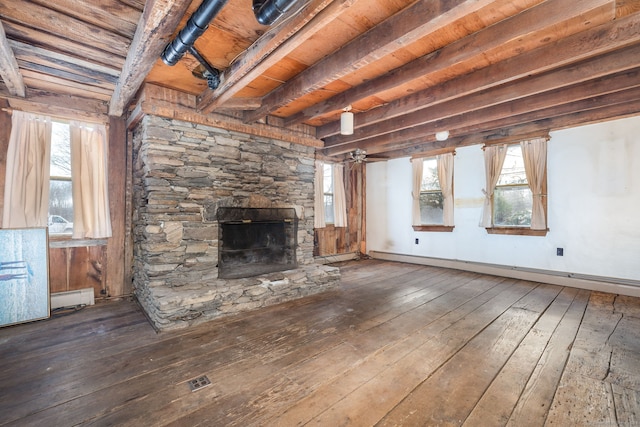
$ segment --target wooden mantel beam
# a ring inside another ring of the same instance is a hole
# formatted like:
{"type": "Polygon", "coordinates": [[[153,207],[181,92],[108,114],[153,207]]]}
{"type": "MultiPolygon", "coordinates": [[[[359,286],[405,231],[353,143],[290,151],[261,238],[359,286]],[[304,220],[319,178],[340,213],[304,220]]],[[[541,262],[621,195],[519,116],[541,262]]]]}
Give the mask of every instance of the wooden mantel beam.
{"type": "Polygon", "coordinates": [[[257,136],[317,148],[322,148],[322,141],[314,137],[315,130],[312,126],[302,125],[287,128],[283,128],[276,117],[269,123],[244,124],[239,118],[217,112],[206,114],[202,114],[196,110],[196,96],[176,90],[161,87],[147,82],[141,89],[136,99],[136,104],[128,118],[127,126],[131,129],[146,115],[151,115],[184,121],[257,136]]]}
{"type": "Polygon", "coordinates": [[[122,116],[125,107],[135,94],[167,44],[171,36],[175,31],[188,7],[192,2],[188,0],[148,0],[139,21],[121,73],[112,96],[109,107],[109,116],[122,116]]]}
{"type": "Polygon", "coordinates": [[[0,75],[10,93],[15,96],[24,97],[26,96],[26,88],[21,74],[20,73],[18,64],[13,52],[9,45],[1,20],[0,23],[0,75]]]}
{"type": "Polygon", "coordinates": [[[420,0],[411,5],[355,39],[333,54],[320,61],[273,91],[263,98],[262,107],[245,115],[245,122],[256,121],[292,101],[383,57],[397,50],[399,45],[407,45],[422,38],[468,14],[478,10],[492,3],[492,0],[420,0]]]}

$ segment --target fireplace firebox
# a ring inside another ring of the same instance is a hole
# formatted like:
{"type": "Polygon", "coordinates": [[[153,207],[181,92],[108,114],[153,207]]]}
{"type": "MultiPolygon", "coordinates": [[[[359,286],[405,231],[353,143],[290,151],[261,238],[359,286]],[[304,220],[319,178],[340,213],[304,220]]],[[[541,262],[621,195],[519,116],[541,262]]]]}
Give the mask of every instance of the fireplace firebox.
{"type": "Polygon", "coordinates": [[[291,208],[253,208],[219,207],[217,211],[217,218],[219,225],[219,249],[218,278],[233,279],[255,276],[261,274],[297,268],[296,254],[298,221],[295,210],[291,208]]]}

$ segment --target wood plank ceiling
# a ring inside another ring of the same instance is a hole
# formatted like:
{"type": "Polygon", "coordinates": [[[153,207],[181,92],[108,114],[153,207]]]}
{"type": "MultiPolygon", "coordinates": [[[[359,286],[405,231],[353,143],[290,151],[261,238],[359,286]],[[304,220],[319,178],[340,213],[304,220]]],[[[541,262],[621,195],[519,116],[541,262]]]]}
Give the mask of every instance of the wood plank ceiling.
{"type": "Polygon", "coordinates": [[[200,0],[82,0],[3,0],[0,4],[0,95],[19,108],[20,102],[52,106],[62,111],[72,105],[94,115],[121,115],[143,81],[197,96],[197,111],[243,117],[247,124],[276,116],[286,127],[304,123],[316,128],[317,137],[324,141],[324,155],[341,156],[355,149],[395,157],[541,132],[640,113],[640,0],[297,0],[290,11],[270,28],[257,23],[252,10],[252,0],[229,0],[194,46],[208,62],[222,72],[222,82],[216,90],[208,89],[205,81],[194,76],[200,65],[189,53],[172,68],[159,59],[160,53],[200,4],[200,0]],[[348,105],[355,114],[355,133],[348,136],[339,134],[339,116],[348,105]],[[448,129],[451,137],[445,142],[436,141],[435,132],[448,129]]]}

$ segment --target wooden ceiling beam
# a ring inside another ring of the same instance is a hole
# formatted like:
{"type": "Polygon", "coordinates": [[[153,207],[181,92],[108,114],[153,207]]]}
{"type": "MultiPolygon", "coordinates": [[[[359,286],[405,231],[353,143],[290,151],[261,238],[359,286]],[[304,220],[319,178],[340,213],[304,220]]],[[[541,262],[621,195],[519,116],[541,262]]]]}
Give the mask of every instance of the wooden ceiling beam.
{"type": "Polygon", "coordinates": [[[219,110],[246,110],[259,108],[261,105],[261,98],[258,97],[254,98],[232,98],[226,101],[223,105],[219,107],[219,110]]]}
{"type": "MultiPolygon", "coordinates": [[[[604,106],[609,106],[621,104],[637,99],[640,95],[640,87],[633,87],[627,89],[603,94],[583,99],[576,101],[552,106],[530,112],[501,117],[484,123],[469,124],[456,130],[461,134],[471,134],[491,128],[498,129],[505,128],[569,114],[597,109],[604,106]]],[[[636,79],[640,73],[634,72],[636,79]]]]}
{"type": "MultiPolygon", "coordinates": [[[[390,150],[385,150],[385,154],[389,159],[407,157],[418,154],[422,155],[441,150],[489,143],[510,142],[547,132],[622,118],[637,115],[640,111],[640,100],[637,98],[623,103],[617,103],[610,105],[601,105],[596,108],[548,118],[506,128],[493,129],[478,133],[451,138],[446,141],[425,140],[390,150]]],[[[375,155],[375,149],[370,152],[375,155]]]]}
{"type": "Polygon", "coordinates": [[[134,8],[123,3],[117,0],[84,1],[72,0],[31,0],[32,2],[40,5],[46,8],[55,10],[81,20],[116,33],[129,38],[132,37],[136,29],[137,19],[139,11],[134,8]]]}
{"type": "Polygon", "coordinates": [[[47,91],[53,93],[58,93],[62,95],[75,95],[90,98],[100,99],[105,101],[109,100],[113,90],[113,85],[110,87],[90,86],[85,82],[74,81],[60,77],[54,76],[47,72],[41,72],[23,68],[22,73],[26,85],[31,89],[37,89],[47,91]]]}
{"type": "MultiPolygon", "coordinates": [[[[629,96],[640,93],[637,89],[640,84],[640,70],[636,70],[598,79],[556,90],[541,93],[528,97],[455,116],[432,123],[407,129],[406,135],[403,131],[395,133],[385,140],[383,145],[401,142],[416,135],[429,135],[434,138],[436,132],[445,130],[449,130],[452,135],[459,135],[487,130],[486,125],[502,127],[544,118],[553,115],[564,114],[590,108],[607,94],[617,93],[617,96],[606,98],[611,102],[626,102],[629,96]]],[[[368,143],[375,144],[375,140],[368,143]]]]}
{"type": "Polygon", "coordinates": [[[14,53],[9,44],[1,20],[0,23],[0,75],[10,93],[16,96],[25,97],[26,93],[26,88],[16,59],[14,53]]]}
{"type": "Polygon", "coordinates": [[[38,113],[66,119],[87,120],[85,121],[105,123],[108,122],[107,109],[107,102],[99,100],[50,92],[50,91],[39,90],[28,87],[25,98],[12,95],[8,91],[0,90],[0,99],[4,98],[8,101],[10,108],[38,113]]]}
{"type": "MultiPolygon", "coordinates": [[[[462,137],[490,132],[495,132],[540,121],[545,119],[598,109],[607,106],[613,106],[626,103],[640,98],[640,82],[638,78],[640,71],[635,71],[621,74],[610,81],[615,85],[615,80],[624,80],[635,82],[635,86],[627,90],[612,91],[601,95],[588,97],[573,102],[557,103],[564,94],[559,94],[554,100],[557,104],[527,112],[528,98],[515,101],[504,107],[513,108],[514,114],[511,115],[507,113],[500,116],[486,116],[486,120],[470,124],[465,123],[463,117],[457,128],[451,130],[452,135],[448,140],[455,141],[462,137]]],[[[436,142],[433,128],[429,126],[421,126],[396,133],[387,137],[383,136],[323,150],[325,154],[335,156],[351,151],[357,148],[365,149],[372,154],[383,152],[396,151],[405,147],[411,147],[436,142]]],[[[439,144],[437,148],[441,148],[445,145],[439,144]]],[[[601,90],[595,90],[595,94],[601,90]]]]}
{"type": "Polygon", "coordinates": [[[556,70],[490,89],[464,97],[451,100],[441,104],[435,105],[355,130],[354,135],[350,136],[338,135],[324,139],[327,147],[349,143],[433,122],[453,116],[545,92],[558,89],[578,83],[638,67],[640,63],[640,45],[636,45],[556,70]]]}
{"type": "MultiPolygon", "coordinates": [[[[536,74],[640,42],[640,14],[620,19],[574,35],[534,50],[448,81],[442,84],[410,95],[370,111],[356,114],[356,128],[362,127],[411,112],[510,82],[523,77],[536,74]]],[[[333,122],[318,128],[318,138],[325,138],[339,133],[339,122],[333,122]]]]}
{"type": "Polygon", "coordinates": [[[0,5],[0,16],[14,22],[19,22],[23,25],[37,29],[41,32],[41,37],[47,37],[47,33],[61,36],[117,55],[124,55],[129,46],[130,39],[54,10],[48,9],[34,3],[21,0],[1,0],[0,5]]]}
{"type": "Polygon", "coordinates": [[[615,16],[615,10],[610,0],[592,0],[577,3],[573,0],[558,0],[560,1],[544,2],[537,6],[499,22],[406,64],[379,77],[347,90],[289,117],[285,122],[288,125],[296,124],[329,112],[339,110],[360,100],[419,78],[423,78],[435,73],[483,54],[513,40],[531,35],[566,21],[568,16],[582,15],[586,21],[590,12],[598,12],[599,19],[611,21],[615,16]]]}
{"type": "Polygon", "coordinates": [[[124,64],[125,52],[120,56],[102,50],[94,46],[87,46],[65,38],[50,34],[43,40],[42,34],[39,30],[12,22],[5,22],[5,29],[7,33],[13,41],[19,41],[34,47],[40,47],[49,50],[55,49],[56,52],[63,52],[71,57],[85,60],[120,70],[124,64]]]}
{"type": "Polygon", "coordinates": [[[399,47],[408,45],[446,26],[468,14],[476,11],[492,3],[491,0],[419,0],[356,38],[339,50],[308,68],[264,97],[262,107],[254,111],[248,111],[245,115],[245,122],[253,122],[267,115],[290,102],[383,57],[396,51],[399,47]]]}
{"type": "Polygon", "coordinates": [[[313,0],[291,19],[287,20],[266,32],[261,38],[240,55],[223,74],[222,82],[216,90],[207,89],[198,97],[198,109],[204,113],[208,113],[221,106],[238,92],[272,66],[285,57],[304,42],[324,28],[353,4],[355,0],[313,0]]]}
{"type": "Polygon", "coordinates": [[[141,16],[121,73],[110,101],[109,110],[109,116],[121,116],[127,103],[132,99],[153,66],[170,40],[171,35],[175,32],[186,10],[191,2],[190,0],[151,0],[147,3],[141,16]]]}
{"type": "Polygon", "coordinates": [[[21,42],[11,41],[10,44],[22,69],[27,69],[43,71],[47,70],[51,75],[68,79],[92,85],[107,87],[112,91],[119,75],[119,70],[84,60],[71,57],[65,54],[29,45],[21,42]]]}

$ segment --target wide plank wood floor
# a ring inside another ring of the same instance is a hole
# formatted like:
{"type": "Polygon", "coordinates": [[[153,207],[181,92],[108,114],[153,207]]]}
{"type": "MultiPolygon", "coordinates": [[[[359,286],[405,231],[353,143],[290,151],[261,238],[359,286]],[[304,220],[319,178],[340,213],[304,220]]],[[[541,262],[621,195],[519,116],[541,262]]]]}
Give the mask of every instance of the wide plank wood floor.
{"type": "Polygon", "coordinates": [[[417,426],[640,426],[640,299],[432,267],[367,260],[342,264],[343,281],[340,290],[215,321],[186,330],[156,334],[133,302],[108,303],[45,321],[0,329],[0,425],[51,426],[93,425],[108,426],[292,426],[296,425],[417,426]],[[213,384],[191,393],[187,382],[205,374],[213,384]]]}

